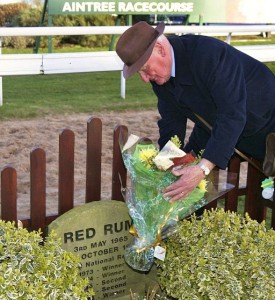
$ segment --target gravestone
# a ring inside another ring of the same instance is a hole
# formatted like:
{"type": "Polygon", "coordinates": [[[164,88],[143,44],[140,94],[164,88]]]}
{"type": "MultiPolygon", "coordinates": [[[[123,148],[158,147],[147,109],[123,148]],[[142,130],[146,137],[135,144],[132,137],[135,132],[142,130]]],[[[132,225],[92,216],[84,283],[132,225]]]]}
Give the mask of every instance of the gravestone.
{"type": "Polygon", "coordinates": [[[61,247],[67,251],[72,252],[80,257],[81,263],[80,275],[88,278],[95,292],[95,300],[110,299],[130,300],[130,290],[139,294],[143,294],[145,289],[153,286],[157,284],[157,276],[154,268],[148,273],[142,273],[132,269],[125,263],[124,256],[124,252],[126,245],[130,243],[133,238],[129,231],[131,225],[131,221],[126,204],[124,202],[112,200],[102,200],[93,202],[76,207],[59,217],[49,225],[49,231],[54,230],[61,239],[61,247]]]}

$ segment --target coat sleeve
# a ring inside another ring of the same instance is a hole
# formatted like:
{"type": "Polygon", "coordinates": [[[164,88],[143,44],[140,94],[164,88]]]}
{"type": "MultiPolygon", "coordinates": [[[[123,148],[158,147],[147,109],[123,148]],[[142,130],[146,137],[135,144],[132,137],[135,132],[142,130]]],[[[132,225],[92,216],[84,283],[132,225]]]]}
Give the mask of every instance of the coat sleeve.
{"type": "Polygon", "coordinates": [[[160,149],[175,135],[177,135],[182,143],[183,147],[186,133],[187,118],[183,112],[179,108],[175,101],[169,95],[165,89],[165,87],[156,86],[156,84],[152,83],[153,89],[158,98],[158,110],[160,114],[160,118],[158,122],[159,132],[159,138],[158,142],[160,149]]]}
{"type": "Polygon", "coordinates": [[[198,44],[193,53],[192,66],[192,70],[194,77],[197,82],[198,86],[204,86],[215,105],[216,109],[216,118],[210,138],[207,143],[203,156],[221,168],[225,169],[234,151],[234,148],[238,141],[246,123],[246,106],[247,100],[245,76],[241,61],[241,55],[234,49],[224,43],[215,43],[207,40],[203,45],[198,44]]]}

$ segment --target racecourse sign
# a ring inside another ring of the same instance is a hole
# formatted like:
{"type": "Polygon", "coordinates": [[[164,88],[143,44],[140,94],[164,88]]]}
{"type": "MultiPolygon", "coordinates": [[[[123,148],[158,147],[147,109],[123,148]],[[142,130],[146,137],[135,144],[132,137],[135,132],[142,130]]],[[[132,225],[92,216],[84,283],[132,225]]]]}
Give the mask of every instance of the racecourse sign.
{"type": "Polygon", "coordinates": [[[217,1],[209,0],[187,0],[183,1],[171,0],[149,0],[145,1],[135,0],[105,0],[101,1],[91,0],[81,1],[67,0],[49,0],[49,5],[48,9],[49,15],[88,14],[106,14],[129,15],[147,15],[151,14],[170,15],[174,14],[183,15],[189,15],[189,23],[196,23],[202,18],[204,23],[258,23],[260,24],[275,23],[275,0],[269,0],[254,1],[248,0],[221,0],[217,1]]]}
{"type": "Polygon", "coordinates": [[[169,0],[163,1],[123,1],[119,0],[109,1],[73,1],[71,0],[67,1],[63,0],[55,1],[51,0],[53,1],[49,1],[49,15],[76,14],[133,14],[189,14],[193,12],[194,6],[194,1],[183,2],[181,1],[173,1],[169,0]]]}

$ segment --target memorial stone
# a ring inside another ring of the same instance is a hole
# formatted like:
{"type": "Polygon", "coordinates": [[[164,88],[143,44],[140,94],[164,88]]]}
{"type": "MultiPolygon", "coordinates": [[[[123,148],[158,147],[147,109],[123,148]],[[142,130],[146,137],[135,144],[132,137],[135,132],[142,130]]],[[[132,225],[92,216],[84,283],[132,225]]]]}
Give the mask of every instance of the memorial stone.
{"type": "Polygon", "coordinates": [[[154,268],[147,274],[142,273],[132,269],[125,263],[124,256],[124,252],[126,245],[130,243],[133,237],[129,232],[131,221],[127,207],[124,202],[112,200],[102,200],[93,202],[76,207],[59,217],[49,225],[49,231],[54,230],[61,239],[61,246],[64,250],[72,252],[79,256],[81,260],[81,264],[80,275],[88,278],[95,292],[95,300],[106,299],[130,299],[130,291],[142,294],[146,288],[150,287],[156,284],[157,280],[156,272],[154,268]]]}

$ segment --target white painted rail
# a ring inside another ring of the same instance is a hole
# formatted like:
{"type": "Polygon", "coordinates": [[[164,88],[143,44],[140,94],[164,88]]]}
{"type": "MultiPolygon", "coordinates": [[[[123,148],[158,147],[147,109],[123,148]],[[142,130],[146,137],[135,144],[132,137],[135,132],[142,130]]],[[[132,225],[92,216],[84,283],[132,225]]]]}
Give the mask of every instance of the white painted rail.
{"type": "Polygon", "coordinates": [[[8,54],[0,56],[0,76],[19,75],[38,75],[73,73],[89,72],[108,71],[122,71],[123,63],[117,55],[115,51],[103,51],[101,52],[88,52],[70,53],[48,54],[8,54]]]}
{"type": "Polygon", "coordinates": [[[236,46],[237,49],[251,56],[260,61],[265,62],[275,62],[275,45],[273,44],[271,45],[258,45],[248,46],[250,45],[244,46],[236,46]]]}
{"type": "MultiPolygon", "coordinates": [[[[102,51],[100,52],[89,52],[49,54],[10,54],[0,55],[0,76],[21,75],[37,75],[41,74],[45,75],[50,74],[76,73],[106,71],[122,71],[123,63],[117,55],[115,51],[102,51]]],[[[262,62],[270,62],[275,61],[275,45],[257,45],[255,46],[237,46],[236,48],[262,62]]]]}
{"type": "MultiPolygon", "coordinates": [[[[122,34],[129,26],[96,26],[87,27],[22,27],[0,28],[0,106],[3,103],[2,76],[22,75],[56,74],[106,71],[122,71],[123,63],[114,51],[68,53],[28,54],[1,54],[1,37],[14,36],[41,36],[74,35],[122,34]]],[[[227,42],[232,35],[247,35],[251,34],[255,35],[268,32],[272,34],[275,33],[275,25],[246,25],[238,26],[227,25],[223,26],[166,26],[165,30],[165,34],[184,34],[188,33],[218,36],[227,36],[227,42]]],[[[236,48],[261,61],[266,62],[275,61],[275,45],[262,45],[260,46],[240,46],[236,48]]],[[[126,84],[121,72],[121,97],[125,99],[125,88],[126,84]]]]}
{"type": "MultiPolygon", "coordinates": [[[[65,26],[63,27],[18,27],[0,28],[0,37],[9,36],[44,36],[67,35],[91,35],[114,34],[122,34],[130,26],[85,26],[73,27],[65,26]]],[[[275,33],[275,25],[229,25],[189,26],[185,26],[177,25],[175,26],[165,26],[165,33],[168,34],[198,33],[204,34],[208,33],[212,35],[226,35],[231,32],[234,35],[255,34],[259,34],[264,32],[268,32],[275,33]]]]}

